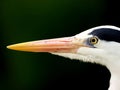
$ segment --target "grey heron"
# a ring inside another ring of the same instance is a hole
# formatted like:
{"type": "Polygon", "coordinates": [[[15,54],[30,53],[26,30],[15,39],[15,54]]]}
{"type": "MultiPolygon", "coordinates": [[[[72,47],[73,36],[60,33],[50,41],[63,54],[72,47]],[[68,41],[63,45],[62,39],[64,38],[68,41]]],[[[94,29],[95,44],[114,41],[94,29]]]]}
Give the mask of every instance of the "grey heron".
{"type": "Polygon", "coordinates": [[[109,90],[120,90],[120,28],[115,26],[109,25],[101,25],[103,26],[98,26],[87,30],[80,33],[74,36],[69,37],[57,38],[53,39],[41,40],[26,42],[15,44],[7,46],[7,48],[15,50],[25,51],[34,52],[48,52],[57,55],[62,56],[67,58],[81,60],[87,62],[94,62],[103,65],[107,67],[111,73],[110,85],[109,90]]]}

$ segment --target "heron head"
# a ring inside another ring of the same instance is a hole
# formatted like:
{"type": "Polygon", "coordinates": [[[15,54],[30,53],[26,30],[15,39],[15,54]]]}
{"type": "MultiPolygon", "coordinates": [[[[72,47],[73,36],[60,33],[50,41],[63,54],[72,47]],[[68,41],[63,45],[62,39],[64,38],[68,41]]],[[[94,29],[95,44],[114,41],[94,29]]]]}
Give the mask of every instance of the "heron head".
{"type": "Polygon", "coordinates": [[[110,60],[109,62],[112,63],[111,60],[112,58],[117,58],[119,57],[116,57],[120,55],[120,53],[117,51],[120,50],[120,37],[119,39],[120,33],[120,28],[113,26],[107,25],[105,26],[100,26],[89,29],[74,36],[61,38],[52,39],[42,40],[33,41],[20,43],[7,46],[7,48],[15,50],[25,51],[34,52],[47,52],[61,56],[66,57],[72,59],[76,59],[85,61],[90,62],[94,62],[99,63],[105,65],[108,63],[106,60],[110,60]]]}

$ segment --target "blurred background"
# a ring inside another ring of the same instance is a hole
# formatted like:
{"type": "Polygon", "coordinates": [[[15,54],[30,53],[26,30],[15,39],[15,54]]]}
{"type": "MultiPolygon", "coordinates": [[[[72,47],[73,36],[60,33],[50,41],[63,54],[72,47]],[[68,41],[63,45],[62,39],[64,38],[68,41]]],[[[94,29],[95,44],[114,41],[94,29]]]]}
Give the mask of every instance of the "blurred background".
{"type": "Polygon", "coordinates": [[[46,53],[33,53],[14,51],[6,49],[6,45],[22,42],[43,39],[60,37],[71,36],[80,33],[80,32],[93,27],[101,25],[114,25],[120,27],[120,15],[119,10],[120,6],[117,5],[118,2],[111,0],[0,0],[0,8],[1,12],[0,17],[0,70],[0,90],[6,90],[10,89],[15,90],[48,90],[50,89],[55,90],[64,89],[69,90],[67,89],[80,90],[107,90],[109,83],[110,74],[108,70],[103,66],[95,64],[81,62],[81,61],[65,59],[66,58],[56,56],[46,53]]]}

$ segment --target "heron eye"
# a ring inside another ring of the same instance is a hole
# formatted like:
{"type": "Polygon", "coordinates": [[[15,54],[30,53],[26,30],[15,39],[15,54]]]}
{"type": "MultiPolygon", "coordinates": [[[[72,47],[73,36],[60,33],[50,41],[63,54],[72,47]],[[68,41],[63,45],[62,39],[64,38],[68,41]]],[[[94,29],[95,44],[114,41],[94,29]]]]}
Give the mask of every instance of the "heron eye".
{"type": "Polygon", "coordinates": [[[90,39],[90,43],[93,44],[93,45],[98,43],[98,38],[96,37],[91,37],[90,39]]]}

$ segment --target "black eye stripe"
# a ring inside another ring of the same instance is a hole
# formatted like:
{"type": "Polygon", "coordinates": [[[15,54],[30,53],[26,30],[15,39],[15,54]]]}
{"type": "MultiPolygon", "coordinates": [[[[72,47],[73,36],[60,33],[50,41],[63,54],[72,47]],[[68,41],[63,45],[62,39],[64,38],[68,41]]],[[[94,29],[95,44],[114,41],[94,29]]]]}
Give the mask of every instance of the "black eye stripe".
{"type": "Polygon", "coordinates": [[[109,28],[101,28],[99,29],[94,30],[90,33],[88,34],[90,35],[97,36],[99,39],[107,41],[112,41],[119,42],[120,44],[120,31],[118,30],[113,29],[109,28]]]}

